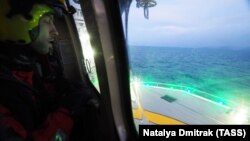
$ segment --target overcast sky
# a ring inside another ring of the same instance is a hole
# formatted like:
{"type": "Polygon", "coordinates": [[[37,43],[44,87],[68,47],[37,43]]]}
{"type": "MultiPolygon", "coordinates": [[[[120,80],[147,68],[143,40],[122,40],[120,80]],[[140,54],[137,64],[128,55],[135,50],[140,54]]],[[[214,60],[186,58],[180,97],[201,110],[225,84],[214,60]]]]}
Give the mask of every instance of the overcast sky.
{"type": "Polygon", "coordinates": [[[143,13],[143,8],[138,9],[136,6],[135,0],[132,1],[135,1],[131,4],[128,27],[128,40],[130,45],[137,45],[160,46],[183,47],[250,47],[250,4],[245,0],[157,0],[157,6],[149,9],[149,19],[145,19],[143,13]]]}

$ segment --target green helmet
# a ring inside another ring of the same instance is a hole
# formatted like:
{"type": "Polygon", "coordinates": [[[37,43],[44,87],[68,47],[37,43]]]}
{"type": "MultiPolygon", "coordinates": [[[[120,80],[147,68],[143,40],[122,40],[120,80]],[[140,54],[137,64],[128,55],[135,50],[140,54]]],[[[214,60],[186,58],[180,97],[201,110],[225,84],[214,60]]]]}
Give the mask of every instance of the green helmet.
{"type": "Polygon", "coordinates": [[[18,44],[28,44],[32,42],[36,39],[37,34],[31,33],[35,30],[39,32],[40,31],[35,29],[39,29],[39,22],[40,18],[46,14],[54,13],[54,6],[58,7],[59,8],[64,8],[64,11],[67,11],[66,5],[63,0],[53,0],[46,2],[45,1],[35,2],[36,0],[31,4],[29,3],[30,7],[20,6],[17,5],[28,0],[0,0],[0,6],[1,4],[0,13],[0,42],[12,42],[18,44]],[[23,11],[27,11],[28,13],[23,14],[23,11]],[[51,3],[53,2],[58,2],[56,3],[51,3]]]}

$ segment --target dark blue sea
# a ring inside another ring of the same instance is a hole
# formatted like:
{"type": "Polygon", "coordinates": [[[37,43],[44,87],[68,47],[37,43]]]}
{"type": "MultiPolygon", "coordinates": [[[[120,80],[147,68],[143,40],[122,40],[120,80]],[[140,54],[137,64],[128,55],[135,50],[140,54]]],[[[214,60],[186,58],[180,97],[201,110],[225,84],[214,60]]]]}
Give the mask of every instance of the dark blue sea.
{"type": "Polygon", "coordinates": [[[157,47],[129,46],[129,52],[130,68],[133,75],[139,78],[144,82],[156,82],[175,85],[188,87],[200,90],[205,92],[211,94],[228,99],[236,99],[241,100],[248,99],[250,102],[250,49],[243,49],[221,48],[191,48],[169,47],[157,47]]]}

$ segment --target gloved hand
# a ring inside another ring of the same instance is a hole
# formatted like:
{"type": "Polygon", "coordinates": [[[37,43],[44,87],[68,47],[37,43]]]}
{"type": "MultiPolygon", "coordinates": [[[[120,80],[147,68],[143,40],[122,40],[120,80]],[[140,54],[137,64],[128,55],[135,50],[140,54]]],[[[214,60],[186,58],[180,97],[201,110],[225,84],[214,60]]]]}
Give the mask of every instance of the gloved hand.
{"type": "Polygon", "coordinates": [[[98,108],[99,104],[98,100],[90,87],[87,87],[86,84],[83,83],[79,81],[71,81],[64,79],[65,80],[61,80],[61,90],[60,90],[63,94],[60,100],[60,105],[70,111],[73,117],[77,117],[81,116],[85,113],[88,108],[98,108]]]}

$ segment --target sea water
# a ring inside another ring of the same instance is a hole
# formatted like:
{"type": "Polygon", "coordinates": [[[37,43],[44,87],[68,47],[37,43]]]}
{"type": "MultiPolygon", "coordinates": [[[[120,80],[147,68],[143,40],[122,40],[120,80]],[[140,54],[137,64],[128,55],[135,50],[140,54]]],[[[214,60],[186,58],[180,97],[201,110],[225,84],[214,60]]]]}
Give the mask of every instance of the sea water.
{"type": "Polygon", "coordinates": [[[235,48],[188,48],[176,47],[132,46],[128,47],[130,69],[133,75],[137,77],[144,82],[154,82],[187,87],[202,91],[221,98],[223,99],[232,100],[239,102],[250,103],[250,49],[242,48],[243,49],[235,48]]]}

